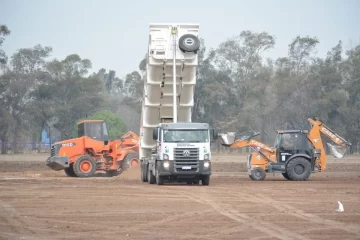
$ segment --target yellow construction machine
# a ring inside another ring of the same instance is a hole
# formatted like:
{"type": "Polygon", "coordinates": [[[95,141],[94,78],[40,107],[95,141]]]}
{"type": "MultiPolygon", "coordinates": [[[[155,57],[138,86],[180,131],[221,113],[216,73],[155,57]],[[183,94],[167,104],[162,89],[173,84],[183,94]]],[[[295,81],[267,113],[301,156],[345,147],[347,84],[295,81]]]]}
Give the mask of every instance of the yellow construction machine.
{"type": "Polygon", "coordinates": [[[333,156],[337,158],[343,158],[351,144],[341,137],[328,127],[319,119],[317,117],[307,119],[311,126],[309,130],[278,130],[274,147],[271,147],[253,138],[261,133],[251,131],[235,139],[235,133],[231,132],[224,134],[219,134],[222,145],[227,147],[234,148],[250,147],[253,151],[248,156],[247,166],[249,177],[253,180],[264,180],[267,173],[281,173],[287,180],[303,181],[308,179],[312,172],[321,172],[326,170],[326,164],[327,158],[322,138],[321,133],[333,141],[336,145],[328,143],[327,144],[333,156]]]}

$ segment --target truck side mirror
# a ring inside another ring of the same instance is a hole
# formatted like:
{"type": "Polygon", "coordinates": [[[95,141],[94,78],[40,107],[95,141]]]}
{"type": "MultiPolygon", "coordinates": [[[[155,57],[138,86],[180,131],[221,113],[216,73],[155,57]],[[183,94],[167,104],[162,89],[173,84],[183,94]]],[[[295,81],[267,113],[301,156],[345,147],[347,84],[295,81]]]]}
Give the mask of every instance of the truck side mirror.
{"type": "Polygon", "coordinates": [[[158,134],[159,130],[158,132],[159,128],[157,127],[153,129],[153,140],[155,140],[155,142],[158,138],[158,134]]]}

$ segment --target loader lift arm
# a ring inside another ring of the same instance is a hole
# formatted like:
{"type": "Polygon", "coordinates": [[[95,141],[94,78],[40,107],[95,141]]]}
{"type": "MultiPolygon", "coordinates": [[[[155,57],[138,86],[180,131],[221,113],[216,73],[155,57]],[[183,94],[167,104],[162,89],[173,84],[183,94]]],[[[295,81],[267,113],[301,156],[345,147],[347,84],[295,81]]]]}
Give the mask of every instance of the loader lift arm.
{"type": "Polygon", "coordinates": [[[308,137],[311,142],[316,149],[320,150],[319,156],[316,162],[319,168],[319,172],[326,170],[326,162],[327,158],[323,142],[321,136],[321,132],[335,143],[341,148],[342,153],[338,152],[337,147],[329,143],[327,144],[329,147],[334,157],[341,158],[345,156],[346,152],[348,146],[351,146],[351,143],[345,140],[324,124],[321,120],[316,117],[313,119],[308,117],[308,120],[312,126],[309,133],[308,137]]]}
{"type": "Polygon", "coordinates": [[[235,137],[234,133],[223,134],[219,134],[220,136],[221,144],[224,146],[232,148],[240,148],[249,146],[250,147],[263,150],[264,151],[272,153],[274,152],[274,149],[267,145],[253,138],[261,134],[258,132],[251,131],[249,132],[241,135],[239,138],[234,141],[228,138],[235,137]]]}
{"type": "Polygon", "coordinates": [[[219,134],[220,136],[221,144],[226,147],[235,148],[250,147],[264,157],[267,161],[272,162],[274,162],[269,157],[270,154],[274,154],[275,150],[269,146],[253,138],[256,136],[260,135],[260,133],[251,131],[246,134],[241,135],[241,137],[231,144],[230,145],[231,140],[229,141],[228,137],[231,136],[231,132],[230,135],[226,134],[219,134]]]}

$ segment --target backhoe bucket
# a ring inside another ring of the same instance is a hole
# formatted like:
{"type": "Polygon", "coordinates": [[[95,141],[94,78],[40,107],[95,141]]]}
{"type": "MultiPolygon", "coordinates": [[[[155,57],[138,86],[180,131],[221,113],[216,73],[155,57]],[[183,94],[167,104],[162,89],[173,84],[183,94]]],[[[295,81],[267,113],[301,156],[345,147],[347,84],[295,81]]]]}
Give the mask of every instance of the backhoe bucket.
{"type": "Polygon", "coordinates": [[[220,141],[223,146],[228,146],[232,145],[235,141],[235,132],[228,132],[227,134],[219,133],[220,141]]]}
{"type": "Polygon", "coordinates": [[[329,143],[327,143],[328,146],[332,155],[337,158],[342,158],[346,155],[347,151],[347,147],[342,147],[337,145],[333,145],[329,143]]]}

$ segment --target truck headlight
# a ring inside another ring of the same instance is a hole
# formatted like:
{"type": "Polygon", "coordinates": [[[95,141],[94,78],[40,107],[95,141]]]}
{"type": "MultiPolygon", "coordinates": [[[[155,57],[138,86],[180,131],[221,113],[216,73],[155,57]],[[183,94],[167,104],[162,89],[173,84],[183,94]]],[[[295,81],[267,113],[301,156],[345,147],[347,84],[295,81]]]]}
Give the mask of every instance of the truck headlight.
{"type": "Polygon", "coordinates": [[[170,164],[169,161],[163,161],[163,167],[165,168],[169,168],[170,164]]]}
{"type": "Polygon", "coordinates": [[[210,162],[209,161],[205,161],[207,162],[204,162],[204,168],[208,168],[210,166],[210,162]]]}
{"type": "Polygon", "coordinates": [[[205,154],[204,156],[204,160],[209,160],[209,154],[205,154]]]}
{"type": "Polygon", "coordinates": [[[169,156],[167,154],[163,154],[163,159],[165,160],[169,160],[169,156]]]}

